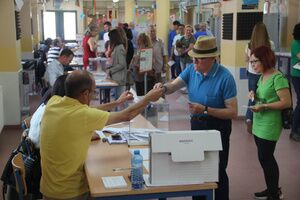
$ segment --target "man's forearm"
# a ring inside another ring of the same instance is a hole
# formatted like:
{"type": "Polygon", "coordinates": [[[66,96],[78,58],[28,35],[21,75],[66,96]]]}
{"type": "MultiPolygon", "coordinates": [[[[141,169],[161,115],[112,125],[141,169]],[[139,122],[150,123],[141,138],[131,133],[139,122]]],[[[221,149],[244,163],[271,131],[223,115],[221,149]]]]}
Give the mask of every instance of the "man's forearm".
{"type": "Polygon", "coordinates": [[[207,110],[208,115],[218,118],[223,119],[233,119],[237,117],[237,113],[235,109],[229,108],[214,108],[208,107],[207,110]]]}
{"type": "Polygon", "coordinates": [[[118,106],[120,103],[117,102],[119,101],[112,101],[114,102],[104,103],[106,104],[101,104],[95,107],[98,108],[96,109],[107,111],[111,110],[118,106]]]}

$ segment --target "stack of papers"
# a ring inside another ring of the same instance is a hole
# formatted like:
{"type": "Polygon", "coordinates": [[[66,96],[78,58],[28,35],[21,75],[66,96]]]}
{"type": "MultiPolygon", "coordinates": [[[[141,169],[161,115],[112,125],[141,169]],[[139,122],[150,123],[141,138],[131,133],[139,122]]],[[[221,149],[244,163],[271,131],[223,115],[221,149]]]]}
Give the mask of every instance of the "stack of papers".
{"type": "Polygon", "coordinates": [[[102,180],[104,184],[105,188],[109,189],[118,188],[126,188],[127,186],[127,184],[123,176],[112,176],[110,177],[102,177],[102,180]]]}

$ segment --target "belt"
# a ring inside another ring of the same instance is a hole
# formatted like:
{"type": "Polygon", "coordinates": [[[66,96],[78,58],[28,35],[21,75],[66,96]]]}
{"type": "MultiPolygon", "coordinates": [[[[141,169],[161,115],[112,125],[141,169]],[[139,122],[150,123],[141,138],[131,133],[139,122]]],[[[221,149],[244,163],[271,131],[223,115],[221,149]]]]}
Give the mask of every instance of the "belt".
{"type": "Polygon", "coordinates": [[[202,116],[191,116],[191,120],[194,121],[204,121],[213,120],[217,120],[219,119],[208,115],[204,115],[202,116]]]}

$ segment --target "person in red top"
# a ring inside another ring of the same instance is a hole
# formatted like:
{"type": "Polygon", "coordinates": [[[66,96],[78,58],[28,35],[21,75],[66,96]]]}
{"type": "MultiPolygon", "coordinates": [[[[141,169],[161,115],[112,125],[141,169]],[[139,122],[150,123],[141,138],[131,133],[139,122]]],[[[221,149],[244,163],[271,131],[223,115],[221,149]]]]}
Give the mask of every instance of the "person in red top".
{"type": "Polygon", "coordinates": [[[82,45],[84,53],[83,56],[83,65],[85,70],[86,70],[88,65],[89,65],[89,58],[95,58],[96,56],[96,49],[97,49],[95,36],[97,36],[98,32],[98,28],[96,24],[90,24],[88,27],[87,31],[84,38],[83,37],[82,45]]]}

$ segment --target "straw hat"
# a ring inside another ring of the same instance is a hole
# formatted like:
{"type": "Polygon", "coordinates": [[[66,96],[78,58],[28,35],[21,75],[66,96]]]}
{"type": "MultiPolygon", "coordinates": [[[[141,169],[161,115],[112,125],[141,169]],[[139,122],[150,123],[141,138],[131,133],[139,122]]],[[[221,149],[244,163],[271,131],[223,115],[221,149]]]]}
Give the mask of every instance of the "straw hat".
{"type": "Polygon", "coordinates": [[[191,57],[196,58],[215,57],[219,55],[219,53],[216,44],[216,39],[215,37],[211,37],[205,36],[203,37],[199,37],[194,45],[193,49],[188,52],[188,55],[191,57]]]}

